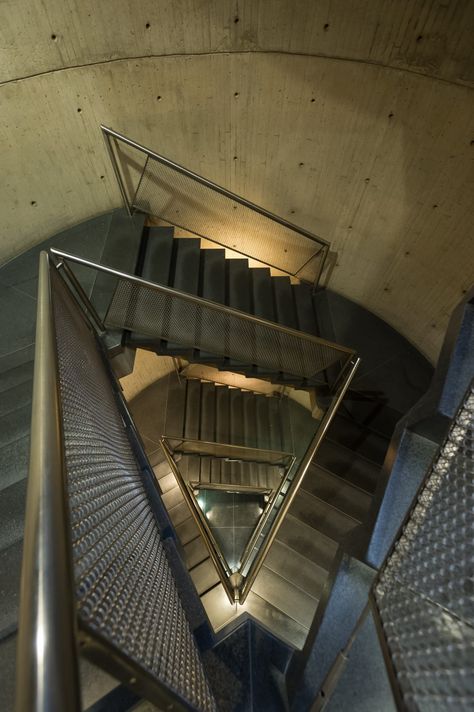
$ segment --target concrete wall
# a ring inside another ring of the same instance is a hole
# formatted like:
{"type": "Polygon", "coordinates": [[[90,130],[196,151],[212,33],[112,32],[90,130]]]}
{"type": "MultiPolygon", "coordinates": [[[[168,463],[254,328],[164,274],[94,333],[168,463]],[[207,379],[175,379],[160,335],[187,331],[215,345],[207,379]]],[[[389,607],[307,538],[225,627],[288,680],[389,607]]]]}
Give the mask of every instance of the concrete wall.
{"type": "Polygon", "coordinates": [[[0,4],[0,138],[2,173],[0,197],[0,263],[60,229],[118,205],[120,200],[97,127],[103,122],[329,240],[337,257],[329,286],[376,312],[435,360],[450,313],[473,278],[474,257],[472,234],[474,130],[474,2],[415,0],[335,0],[315,3],[307,0],[185,0],[100,0],[9,0],[0,4]]]}

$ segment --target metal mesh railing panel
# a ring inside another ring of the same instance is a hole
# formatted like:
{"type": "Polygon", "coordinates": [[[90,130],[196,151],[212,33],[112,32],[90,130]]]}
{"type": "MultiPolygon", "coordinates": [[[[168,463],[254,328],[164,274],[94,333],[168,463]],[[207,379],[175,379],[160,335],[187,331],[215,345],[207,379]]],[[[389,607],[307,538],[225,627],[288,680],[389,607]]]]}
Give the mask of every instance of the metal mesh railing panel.
{"type": "Polygon", "coordinates": [[[278,372],[303,378],[311,379],[338,361],[346,362],[352,354],[331,344],[307,336],[303,333],[288,332],[278,327],[260,323],[226,310],[218,305],[212,306],[203,301],[198,303],[177,292],[171,293],[120,277],[106,319],[106,326],[128,330],[178,344],[182,347],[194,348],[220,356],[231,358],[244,364],[252,364],[267,368],[272,372],[278,372]]]}
{"type": "Polygon", "coordinates": [[[87,628],[109,641],[123,656],[194,708],[201,710],[214,710],[215,706],[192,634],[182,606],[160,537],[158,526],[143,485],[142,479],[117,406],[105,365],[94,338],[58,275],[53,270],[52,275],[61,396],[76,593],[79,618],[87,628]]]}
{"type": "Polygon", "coordinates": [[[472,387],[451,428],[449,435],[436,460],[406,524],[376,583],[374,595],[391,659],[403,700],[409,710],[473,710],[474,693],[474,559],[472,545],[474,534],[474,393],[472,387]]]}
{"type": "Polygon", "coordinates": [[[185,229],[245,255],[311,282],[317,279],[328,247],[316,238],[309,237],[296,229],[284,225],[192,178],[150,156],[134,198],[134,206],[140,210],[156,216],[172,224],[185,229]]]}

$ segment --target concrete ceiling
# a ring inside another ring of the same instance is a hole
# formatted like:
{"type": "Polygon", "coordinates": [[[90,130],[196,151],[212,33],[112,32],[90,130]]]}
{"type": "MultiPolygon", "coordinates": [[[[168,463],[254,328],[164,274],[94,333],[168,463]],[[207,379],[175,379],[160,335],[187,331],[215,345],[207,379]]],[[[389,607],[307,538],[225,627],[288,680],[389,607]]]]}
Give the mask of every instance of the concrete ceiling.
{"type": "Polygon", "coordinates": [[[473,214],[474,210],[474,3],[467,0],[341,0],[321,2],[294,0],[182,0],[100,0],[10,0],[0,3],[0,140],[2,165],[0,263],[61,229],[118,205],[120,199],[97,127],[101,121],[331,241],[335,265],[328,285],[372,310],[412,341],[433,361],[437,355],[450,313],[472,281],[474,270],[473,214]]]}

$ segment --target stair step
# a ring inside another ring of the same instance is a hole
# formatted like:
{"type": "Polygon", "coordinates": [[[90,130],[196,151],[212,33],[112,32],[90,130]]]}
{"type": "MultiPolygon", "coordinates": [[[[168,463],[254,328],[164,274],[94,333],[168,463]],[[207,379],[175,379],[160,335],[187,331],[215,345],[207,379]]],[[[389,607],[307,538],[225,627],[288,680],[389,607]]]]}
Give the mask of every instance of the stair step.
{"type": "Polygon", "coordinates": [[[31,402],[9,413],[0,418],[0,449],[14,442],[28,434],[30,430],[31,416],[31,402]]]}
{"type": "Polygon", "coordinates": [[[186,396],[186,406],[185,417],[184,434],[185,438],[195,439],[199,439],[200,416],[201,400],[201,382],[196,379],[190,379],[187,381],[186,396]]]}
{"type": "Polygon", "coordinates": [[[265,560],[265,566],[284,578],[315,599],[319,599],[322,593],[323,588],[327,579],[328,571],[307,558],[302,554],[286,545],[282,541],[276,540],[272,545],[268,554],[265,560]]]}
{"type": "Polygon", "coordinates": [[[186,505],[186,517],[180,519],[179,523],[177,524],[173,521],[175,526],[176,532],[183,547],[200,535],[200,533],[192,515],[190,515],[189,509],[186,505]]]}
{"type": "Polygon", "coordinates": [[[226,292],[226,269],[225,250],[221,249],[203,249],[201,252],[201,273],[200,288],[199,292],[202,297],[221,304],[225,304],[226,292]]]}
{"type": "Polygon", "coordinates": [[[383,436],[360,425],[347,416],[337,413],[328,431],[328,438],[333,441],[341,444],[360,455],[378,465],[382,465],[384,461],[389,444],[389,440],[383,436]]]}
{"type": "MultiPolygon", "coordinates": [[[[173,489],[177,485],[176,478],[173,472],[169,472],[169,473],[165,475],[158,479],[160,489],[163,494],[173,489]]],[[[169,471],[169,466],[167,462],[166,464],[169,471]]]]}
{"type": "Polygon", "coordinates": [[[276,541],[280,541],[303,556],[324,569],[329,570],[337,550],[338,546],[337,542],[315,529],[309,524],[299,519],[298,512],[294,510],[290,506],[290,510],[282,524],[277,534],[276,541]]]}
{"type": "Polygon", "coordinates": [[[4,394],[11,389],[26,383],[32,383],[34,367],[34,361],[30,360],[30,361],[25,362],[7,369],[0,373],[0,393],[4,394]]]}
{"type": "Polygon", "coordinates": [[[6,390],[1,392],[0,399],[0,417],[6,416],[23,407],[30,405],[32,398],[32,381],[30,380],[16,385],[6,390]]]}
{"type": "Polygon", "coordinates": [[[309,628],[312,622],[318,601],[314,597],[310,596],[270,569],[264,564],[256,578],[252,588],[255,593],[304,627],[309,628]]]}
{"type": "Polygon", "coordinates": [[[166,436],[175,436],[179,438],[183,437],[184,425],[184,420],[183,415],[185,411],[186,395],[186,381],[179,382],[177,375],[175,373],[171,373],[168,378],[168,392],[166,409],[165,432],[166,436]]]}
{"type": "Polygon", "coordinates": [[[8,547],[22,539],[24,526],[24,517],[26,498],[27,480],[24,479],[2,490],[0,501],[0,520],[2,524],[0,531],[0,549],[8,547]]]}
{"type": "Polygon", "coordinates": [[[307,472],[304,478],[303,485],[304,490],[310,492],[314,495],[360,522],[363,522],[369,510],[372,500],[371,495],[351,484],[314,463],[312,463],[307,472]]]}
{"type": "Polygon", "coordinates": [[[270,435],[270,440],[272,449],[278,451],[282,451],[281,426],[279,404],[279,400],[275,397],[269,397],[268,401],[270,435]]]}
{"type": "Polygon", "coordinates": [[[230,395],[230,431],[231,443],[235,445],[243,445],[245,441],[243,417],[243,403],[242,392],[238,389],[230,389],[229,393],[230,395]]]}
{"type": "Polygon", "coordinates": [[[0,449],[0,460],[1,464],[0,479],[0,490],[1,490],[27,477],[28,470],[30,443],[30,438],[29,433],[9,443],[0,449]]]}
{"type": "Polygon", "coordinates": [[[178,485],[177,485],[162,495],[162,500],[168,511],[185,500],[182,495],[181,490],[178,485]]]}
{"type": "Polygon", "coordinates": [[[2,632],[12,630],[16,624],[18,619],[19,594],[23,544],[23,540],[21,539],[0,551],[0,638],[2,632]]]}
{"type": "Polygon", "coordinates": [[[317,336],[318,332],[317,323],[312,301],[312,287],[304,283],[292,285],[292,289],[297,319],[297,328],[306,333],[317,336]]]}
{"type": "Polygon", "coordinates": [[[251,308],[250,287],[250,271],[247,259],[228,259],[226,262],[226,301],[227,305],[235,309],[249,313],[251,308]]]}
{"type": "Polygon", "coordinates": [[[188,569],[192,569],[209,557],[209,553],[201,535],[190,541],[183,547],[184,551],[185,561],[188,569]]]}
{"type": "MultiPolygon", "coordinates": [[[[226,267],[225,264],[225,250],[217,249],[203,249],[201,253],[200,278],[199,294],[204,298],[221,304],[225,304],[226,267]]],[[[224,363],[224,357],[220,357],[212,354],[206,351],[199,351],[196,355],[196,360],[201,361],[205,361],[211,359],[217,363],[224,363]]],[[[202,327],[202,337],[206,339],[210,338],[212,340],[216,338],[215,330],[212,324],[204,324],[202,327]]]]}
{"type": "Polygon", "coordinates": [[[202,595],[214,587],[220,581],[219,576],[212,561],[209,557],[190,570],[190,575],[199,595],[202,595]]]}
{"type": "Polygon", "coordinates": [[[229,389],[225,386],[216,386],[216,442],[229,443],[230,438],[229,425],[229,389]]]}
{"type": "MultiPolygon", "coordinates": [[[[231,307],[247,313],[251,313],[250,276],[250,271],[247,259],[228,259],[226,262],[226,304],[231,307]]],[[[241,369],[253,369],[252,363],[246,363],[233,359],[225,359],[231,371],[236,364],[241,369]]],[[[231,331],[229,345],[230,353],[240,346],[241,335],[235,334],[231,331]]]]}
{"type": "Polygon", "coordinates": [[[326,438],[322,443],[314,459],[315,464],[319,465],[369,493],[372,493],[376,487],[380,473],[380,469],[377,465],[338,443],[335,443],[326,438]]]}
{"type": "Polygon", "coordinates": [[[253,308],[253,313],[259,317],[271,321],[275,321],[275,306],[273,297],[272,280],[269,268],[251,268],[250,273],[251,289],[253,308]]]}
{"type": "Polygon", "coordinates": [[[299,519],[306,523],[335,541],[342,542],[347,535],[357,526],[358,522],[351,517],[347,515],[306,491],[302,486],[298,492],[290,508],[290,512],[299,519]]]}
{"type": "Polygon", "coordinates": [[[244,440],[247,447],[257,447],[256,407],[256,400],[255,395],[251,392],[242,392],[243,408],[244,440]]]}
{"type": "Polygon", "coordinates": [[[179,471],[182,477],[185,482],[198,482],[200,477],[200,460],[199,456],[186,454],[181,457],[179,464],[179,471]]]}
{"type": "Polygon", "coordinates": [[[173,242],[172,271],[172,276],[171,281],[173,288],[194,295],[198,294],[199,281],[200,253],[200,239],[196,238],[175,238],[173,242]]]}
{"type": "Polygon", "coordinates": [[[214,442],[215,440],[215,427],[216,405],[216,388],[214,383],[208,382],[203,382],[201,386],[201,404],[200,427],[200,440],[214,442]]]}
{"type": "MultiPolygon", "coordinates": [[[[134,213],[133,217],[128,216],[124,210],[118,210],[113,213],[101,258],[101,264],[129,274],[135,274],[140,250],[143,229],[146,217],[143,213],[134,213]]],[[[99,315],[104,318],[112,297],[118,279],[112,275],[98,271],[91,295],[91,300],[99,315]]]]}
{"type": "Polygon", "coordinates": [[[279,609],[258,595],[255,591],[251,591],[248,596],[243,608],[272,633],[291,646],[298,649],[302,649],[308,633],[308,628],[302,625],[279,609]]]}
{"type": "Polygon", "coordinates": [[[291,328],[297,328],[297,319],[290,278],[285,276],[277,276],[272,278],[274,292],[275,308],[278,323],[291,328]]]}
{"type": "MultiPolygon", "coordinates": [[[[186,522],[186,520],[190,518],[189,508],[184,500],[178,504],[170,509],[168,512],[170,518],[175,528],[177,529],[186,522]]],[[[184,545],[184,542],[180,536],[181,543],[184,545]]]]}
{"type": "Polygon", "coordinates": [[[168,286],[171,278],[171,267],[173,251],[173,245],[174,227],[150,227],[147,231],[143,261],[141,269],[141,276],[145,279],[154,283],[168,286]]]}
{"type": "MultiPolygon", "coordinates": [[[[196,238],[175,238],[173,244],[173,252],[171,274],[171,286],[180,291],[194,295],[198,295],[199,281],[200,251],[200,240],[196,238]]],[[[183,346],[179,337],[183,335],[183,330],[189,339],[189,330],[191,323],[194,327],[196,322],[195,314],[197,307],[188,303],[174,303],[171,309],[170,320],[170,338],[165,347],[166,352],[177,355],[192,356],[193,348],[183,346]]]]}
{"type": "Polygon", "coordinates": [[[279,400],[279,414],[282,445],[283,451],[293,453],[294,449],[292,428],[289,410],[289,399],[285,397],[279,400]]]}
{"type": "Polygon", "coordinates": [[[216,484],[221,484],[221,461],[212,457],[211,462],[210,475],[210,479],[211,483],[216,484]]]}
{"type": "Polygon", "coordinates": [[[259,394],[255,396],[256,410],[256,426],[258,447],[262,449],[271,449],[270,425],[269,418],[268,397],[259,394]]]}
{"type": "Polygon", "coordinates": [[[212,457],[202,456],[200,459],[200,474],[199,481],[204,484],[211,482],[211,467],[212,457]]]}

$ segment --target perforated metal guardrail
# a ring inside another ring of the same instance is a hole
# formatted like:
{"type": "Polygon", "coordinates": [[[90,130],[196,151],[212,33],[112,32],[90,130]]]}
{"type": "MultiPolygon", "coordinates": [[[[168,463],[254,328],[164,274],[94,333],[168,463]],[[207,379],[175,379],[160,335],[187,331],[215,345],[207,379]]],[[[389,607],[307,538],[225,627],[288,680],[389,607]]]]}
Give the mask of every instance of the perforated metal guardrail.
{"type": "Polygon", "coordinates": [[[435,461],[415,504],[374,587],[375,608],[380,618],[387,655],[401,703],[406,709],[423,711],[470,710],[474,708],[474,564],[473,549],[474,527],[474,391],[472,385],[452,425],[447,439],[435,461]]]}
{"type": "Polygon", "coordinates": [[[134,668],[137,683],[142,678],[173,693],[184,707],[213,712],[215,705],[160,537],[160,532],[111,387],[111,383],[96,340],[56,271],[52,269],[53,299],[56,327],[61,397],[77,607],[80,623],[99,646],[108,645],[108,652],[134,668]]]}

